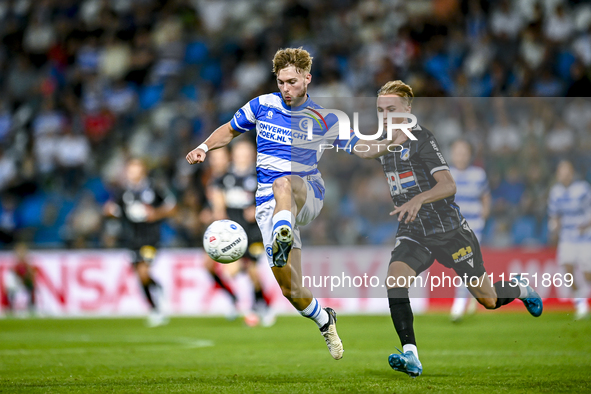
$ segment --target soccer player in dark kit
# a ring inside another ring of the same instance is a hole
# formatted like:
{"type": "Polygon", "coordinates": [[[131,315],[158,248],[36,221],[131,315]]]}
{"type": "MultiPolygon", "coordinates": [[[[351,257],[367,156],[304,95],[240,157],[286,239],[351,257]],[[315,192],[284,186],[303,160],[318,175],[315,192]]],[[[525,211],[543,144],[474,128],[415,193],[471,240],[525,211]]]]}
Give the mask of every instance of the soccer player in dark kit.
{"type": "MultiPolygon", "coordinates": [[[[418,124],[410,131],[416,140],[410,139],[408,135],[399,129],[393,132],[391,139],[396,148],[396,152],[387,152],[379,158],[388,182],[395,208],[389,215],[398,215],[399,225],[395,246],[391,256],[386,283],[391,317],[403,348],[402,353],[389,355],[389,364],[394,370],[406,373],[413,378],[422,374],[422,367],[418,355],[413,324],[413,314],[409,300],[409,288],[416,276],[430,267],[435,260],[454,271],[465,280],[470,293],[487,309],[496,309],[511,302],[517,298],[523,301],[529,313],[536,317],[541,315],[543,307],[541,298],[528,284],[526,279],[519,276],[492,284],[484,266],[479,243],[454,201],[456,186],[446,161],[433,134],[418,124]]],[[[386,123],[389,113],[410,113],[413,96],[412,88],[401,81],[390,81],[378,91],[377,108],[386,123]]],[[[394,124],[407,123],[403,116],[395,118],[394,124]]]]}
{"type": "Polygon", "coordinates": [[[166,324],[168,321],[159,308],[157,294],[161,292],[161,286],[152,278],[149,268],[155,257],[160,241],[161,224],[164,219],[172,216],[176,210],[176,199],[172,193],[164,188],[156,185],[148,175],[147,167],[141,159],[132,159],[127,163],[125,176],[126,180],[120,189],[115,192],[112,199],[105,204],[104,211],[107,216],[120,218],[122,222],[122,237],[123,245],[131,251],[132,257],[131,261],[140,280],[145,297],[150,306],[151,311],[147,321],[148,326],[152,327],[166,324]]]}
{"type": "Polygon", "coordinates": [[[255,193],[257,188],[256,165],[256,150],[253,144],[247,140],[237,140],[231,146],[232,163],[225,173],[215,179],[209,189],[209,196],[215,218],[227,218],[240,224],[247,233],[248,241],[248,248],[244,256],[237,263],[243,271],[247,272],[252,282],[254,293],[252,313],[245,315],[245,323],[250,326],[258,324],[259,320],[258,315],[263,326],[270,326],[274,324],[275,317],[269,306],[269,301],[263,292],[261,281],[256,265],[259,257],[265,252],[261,234],[255,219],[255,193]]]}

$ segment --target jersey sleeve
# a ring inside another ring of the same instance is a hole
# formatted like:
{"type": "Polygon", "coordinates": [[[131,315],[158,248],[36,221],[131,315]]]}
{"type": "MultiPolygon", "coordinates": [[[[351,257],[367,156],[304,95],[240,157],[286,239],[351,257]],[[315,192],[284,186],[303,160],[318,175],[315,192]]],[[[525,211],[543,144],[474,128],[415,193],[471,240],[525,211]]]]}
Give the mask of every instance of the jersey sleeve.
{"type": "Polygon", "coordinates": [[[257,97],[246,104],[236,112],[231,121],[231,125],[233,129],[241,133],[252,130],[256,128],[256,115],[260,106],[259,98],[257,97]]]}
{"type": "Polygon", "coordinates": [[[418,153],[421,160],[427,168],[432,176],[436,172],[444,170],[449,170],[449,167],[443,155],[440,150],[439,146],[434,136],[430,135],[425,140],[419,142],[418,153]]]}
{"type": "Polygon", "coordinates": [[[356,144],[358,143],[359,139],[355,134],[353,130],[350,130],[349,138],[347,139],[340,139],[337,137],[334,142],[334,146],[338,148],[339,150],[343,150],[350,154],[354,153],[353,149],[356,144]]]}
{"type": "Polygon", "coordinates": [[[340,139],[339,132],[339,125],[338,118],[333,114],[329,114],[325,119],[327,123],[330,127],[326,134],[327,140],[329,139],[333,141],[326,141],[331,144],[339,151],[343,150],[350,154],[354,154],[353,148],[360,140],[352,129],[349,132],[348,138],[344,139],[340,139]]]}

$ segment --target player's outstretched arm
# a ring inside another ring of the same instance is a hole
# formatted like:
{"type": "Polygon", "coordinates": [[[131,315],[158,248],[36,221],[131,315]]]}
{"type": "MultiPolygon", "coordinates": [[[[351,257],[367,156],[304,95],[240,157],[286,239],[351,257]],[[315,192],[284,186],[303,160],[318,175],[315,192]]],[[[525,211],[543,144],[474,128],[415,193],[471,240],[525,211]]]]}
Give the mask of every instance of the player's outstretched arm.
{"type": "Polygon", "coordinates": [[[398,215],[398,221],[408,223],[415,220],[422,205],[440,200],[453,195],[456,193],[456,184],[449,170],[445,170],[434,172],[433,176],[437,183],[434,187],[413,197],[411,200],[399,207],[396,207],[395,210],[390,213],[390,215],[398,215]]]}
{"type": "Polygon", "coordinates": [[[207,138],[205,142],[200,145],[187,154],[186,159],[190,165],[203,162],[205,159],[207,151],[223,147],[230,143],[232,139],[241,134],[233,129],[229,121],[217,129],[207,138]]]}

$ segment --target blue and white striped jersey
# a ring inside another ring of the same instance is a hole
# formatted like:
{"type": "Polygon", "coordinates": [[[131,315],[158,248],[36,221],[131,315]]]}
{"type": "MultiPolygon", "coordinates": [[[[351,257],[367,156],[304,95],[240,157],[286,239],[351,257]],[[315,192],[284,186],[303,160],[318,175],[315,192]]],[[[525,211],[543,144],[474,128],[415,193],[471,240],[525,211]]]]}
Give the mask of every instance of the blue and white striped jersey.
{"type": "Polygon", "coordinates": [[[591,219],[591,186],[585,181],[575,181],[567,187],[560,183],[555,184],[550,190],[548,206],[548,216],[560,218],[561,227],[559,237],[561,242],[569,242],[573,243],[584,242],[591,242],[591,229],[587,229],[583,234],[579,229],[580,226],[588,223],[591,219]]]}
{"type": "Polygon", "coordinates": [[[485,224],[485,220],[482,215],[483,213],[483,207],[481,199],[483,195],[490,192],[487,177],[484,169],[476,166],[470,166],[464,170],[460,170],[454,167],[450,167],[450,171],[455,181],[457,190],[455,197],[455,202],[459,205],[462,214],[480,241],[485,224]]]}
{"type": "Polygon", "coordinates": [[[275,179],[288,175],[309,176],[317,198],[324,199],[324,185],[317,167],[318,162],[324,151],[319,147],[325,144],[334,146],[352,153],[354,145],[359,141],[352,131],[347,140],[339,140],[338,118],[333,114],[323,116],[316,110],[323,109],[309,98],[300,106],[296,108],[288,107],[283,101],[279,92],[260,96],[252,100],[238,110],[231,121],[232,128],[240,133],[256,129],[257,155],[256,167],[258,186],[256,196],[256,206],[273,199],[272,184],[275,179]],[[308,140],[308,125],[311,121],[313,125],[313,138],[308,140]]]}

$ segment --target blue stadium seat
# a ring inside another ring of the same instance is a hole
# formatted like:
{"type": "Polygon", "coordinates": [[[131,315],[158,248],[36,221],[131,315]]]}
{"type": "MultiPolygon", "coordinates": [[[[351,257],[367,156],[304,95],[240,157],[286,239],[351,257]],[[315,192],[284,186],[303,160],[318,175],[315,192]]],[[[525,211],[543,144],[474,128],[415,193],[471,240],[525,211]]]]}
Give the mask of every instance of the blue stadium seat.
{"type": "Polygon", "coordinates": [[[164,85],[150,85],[142,88],[140,92],[139,99],[140,107],[145,110],[149,109],[153,107],[161,101],[164,89],[164,85]]]}
{"type": "Polygon", "coordinates": [[[102,181],[99,177],[89,179],[84,185],[83,189],[92,193],[94,197],[98,204],[102,204],[106,202],[109,198],[109,192],[105,187],[102,181]]]}
{"type": "Polygon", "coordinates": [[[22,228],[39,227],[42,225],[43,209],[46,202],[46,195],[43,193],[38,193],[27,197],[21,202],[17,209],[17,215],[22,228]]]}
{"type": "Polygon", "coordinates": [[[540,225],[538,238],[542,244],[548,244],[549,238],[548,219],[547,217],[542,220],[542,221],[540,225]]]}
{"type": "Polygon", "coordinates": [[[208,54],[208,49],[206,44],[199,41],[189,43],[186,47],[185,56],[184,62],[187,64],[195,65],[202,64],[207,60],[208,54]]]}
{"type": "Polygon", "coordinates": [[[517,218],[514,222],[512,226],[511,233],[513,240],[514,244],[519,245],[535,244],[539,243],[537,235],[537,222],[534,216],[523,216],[517,218]]]}
{"type": "Polygon", "coordinates": [[[221,67],[219,63],[214,61],[210,61],[203,67],[200,73],[200,77],[204,80],[209,82],[216,86],[216,87],[220,85],[222,78],[222,72],[221,67]]]}
{"type": "Polygon", "coordinates": [[[189,100],[193,101],[197,101],[198,99],[198,91],[196,87],[197,86],[190,84],[192,85],[186,85],[182,87],[181,91],[181,95],[189,100]]]}
{"type": "Polygon", "coordinates": [[[167,222],[163,222],[161,226],[161,245],[164,247],[169,247],[174,246],[174,241],[177,237],[177,233],[175,229],[170,226],[167,222]]]}

